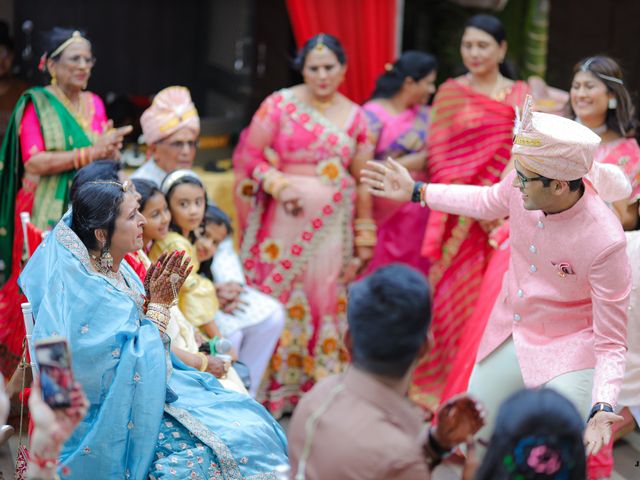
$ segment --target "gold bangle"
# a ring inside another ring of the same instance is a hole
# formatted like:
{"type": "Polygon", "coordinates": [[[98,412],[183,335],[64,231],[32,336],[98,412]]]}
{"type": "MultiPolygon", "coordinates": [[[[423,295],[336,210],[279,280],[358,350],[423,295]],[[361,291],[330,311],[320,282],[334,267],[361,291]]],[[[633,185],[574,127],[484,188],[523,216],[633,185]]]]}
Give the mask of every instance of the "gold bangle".
{"type": "Polygon", "coordinates": [[[77,149],[73,149],[72,153],[74,154],[73,157],[72,161],[74,169],[78,170],[80,168],[79,165],[79,149],[75,148],[77,149]]]}
{"type": "Polygon", "coordinates": [[[360,232],[355,236],[354,243],[356,247],[374,247],[377,243],[377,239],[376,235],[372,232],[360,232]]]}
{"type": "Polygon", "coordinates": [[[264,179],[262,183],[262,187],[265,192],[276,198],[282,189],[283,189],[290,184],[283,175],[278,171],[274,169],[270,169],[264,176],[264,179]]]}
{"type": "Polygon", "coordinates": [[[422,208],[426,207],[427,203],[426,198],[427,182],[420,187],[420,204],[422,208]]]}
{"type": "Polygon", "coordinates": [[[277,199],[284,188],[288,187],[290,185],[288,181],[286,179],[282,178],[283,179],[279,179],[271,194],[273,197],[277,199]]]}
{"type": "Polygon", "coordinates": [[[161,333],[165,333],[170,317],[170,313],[168,307],[165,305],[157,303],[150,303],[147,307],[146,316],[153,321],[161,333]]]}
{"type": "Polygon", "coordinates": [[[160,332],[164,334],[166,332],[166,328],[168,321],[167,317],[162,314],[158,312],[153,310],[149,310],[146,315],[156,326],[160,332]]]}
{"type": "Polygon", "coordinates": [[[201,359],[201,364],[199,368],[199,371],[203,372],[207,370],[208,364],[209,361],[207,356],[204,353],[200,352],[196,352],[196,353],[201,359]]]}

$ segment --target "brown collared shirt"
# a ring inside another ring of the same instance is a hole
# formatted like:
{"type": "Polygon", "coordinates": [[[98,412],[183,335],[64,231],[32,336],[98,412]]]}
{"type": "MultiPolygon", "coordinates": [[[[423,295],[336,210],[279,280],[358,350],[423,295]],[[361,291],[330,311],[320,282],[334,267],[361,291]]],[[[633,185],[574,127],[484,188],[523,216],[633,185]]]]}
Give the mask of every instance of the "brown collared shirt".
{"type": "Polygon", "coordinates": [[[424,427],[420,411],[408,400],[370,375],[351,366],[346,373],[328,378],[318,383],[300,402],[293,415],[288,432],[291,478],[295,479],[307,437],[306,425],[313,412],[321,412],[311,438],[311,447],[306,461],[305,480],[343,479],[348,480],[374,480],[378,479],[411,480],[430,479],[428,469],[422,449],[421,435],[424,427]]]}

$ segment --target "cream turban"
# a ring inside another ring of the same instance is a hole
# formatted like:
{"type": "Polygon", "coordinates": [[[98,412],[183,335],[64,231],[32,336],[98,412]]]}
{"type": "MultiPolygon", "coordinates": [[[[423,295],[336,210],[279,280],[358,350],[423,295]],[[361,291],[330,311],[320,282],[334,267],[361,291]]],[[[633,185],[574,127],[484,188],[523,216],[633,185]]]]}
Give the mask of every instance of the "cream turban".
{"type": "Polygon", "coordinates": [[[199,134],[200,132],[200,120],[196,109],[193,103],[188,89],[181,86],[172,86],[162,90],[155,96],[151,106],[142,114],[140,121],[143,132],[144,141],[149,145],[157,142],[183,128],[188,128],[199,134]]]}
{"type": "Polygon", "coordinates": [[[521,117],[518,121],[512,152],[522,166],[538,174],[551,179],[570,181],[585,177],[594,187],[603,199],[610,202],[628,198],[631,192],[631,186],[626,176],[618,166],[594,162],[594,155],[600,143],[600,137],[588,128],[574,121],[556,115],[532,111],[532,99],[527,95],[521,117]]]}

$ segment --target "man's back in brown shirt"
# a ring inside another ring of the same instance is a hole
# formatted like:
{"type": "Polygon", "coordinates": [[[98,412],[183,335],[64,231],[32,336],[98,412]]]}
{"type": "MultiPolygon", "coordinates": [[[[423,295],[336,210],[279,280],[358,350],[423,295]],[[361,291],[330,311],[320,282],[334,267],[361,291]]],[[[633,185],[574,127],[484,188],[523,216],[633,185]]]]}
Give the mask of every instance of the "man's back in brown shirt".
{"type": "Polygon", "coordinates": [[[400,480],[417,480],[430,478],[422,449],[420,436],[423,431],[423,423],[419,410],[397,392],[368,373],[351,366],[346,373],[328,378],[319,383],[303,398],[294,412],[288,432],[292,479],[295,479],[307,437],[306,426],[312,414],[320,414],[311,437],[311,445],[306,463],[304,480],[336,480],[340,479],[361,480],[389,479],[400,480]]]}

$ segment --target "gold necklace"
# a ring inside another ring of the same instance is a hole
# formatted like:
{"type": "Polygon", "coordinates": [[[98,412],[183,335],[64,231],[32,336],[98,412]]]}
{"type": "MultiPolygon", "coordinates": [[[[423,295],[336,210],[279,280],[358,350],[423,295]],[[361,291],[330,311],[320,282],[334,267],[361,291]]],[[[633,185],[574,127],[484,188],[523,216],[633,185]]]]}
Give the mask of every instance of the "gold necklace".
{"type": "Polygon", "coordinates": [[[310,103],[312,107],[322,113],[323,113],[328,109],[334,104],[334,100],[333,96],[330,100],[324,101],[319,100],[315,99],[316,98],[311,99],[310,103]]]}
{"type": "Polygon", "coordinates": [[[91,119],[87,118],[89,113],[87,108],[84,108],[83,101],[82,93],[80,93],[78,103],[80,104],[76,108],[61,88],[57,84],[52,86],[55,95],[63,104],[76,120],[85,131],[90,131],[90,123],[91,119]]]}
{"type": "MultiPolygon", "coordinates": [[[[485,94],[491,98],[498,101],[502,101],[506,96],[504,88],[500,88],[504,82],[504,76],[498,71],[498,75],[492,89],[489,93],[485,94]]],[[[473,77],[470,71],[467,75],[469,86],[473,87],[473,77]]]]}

